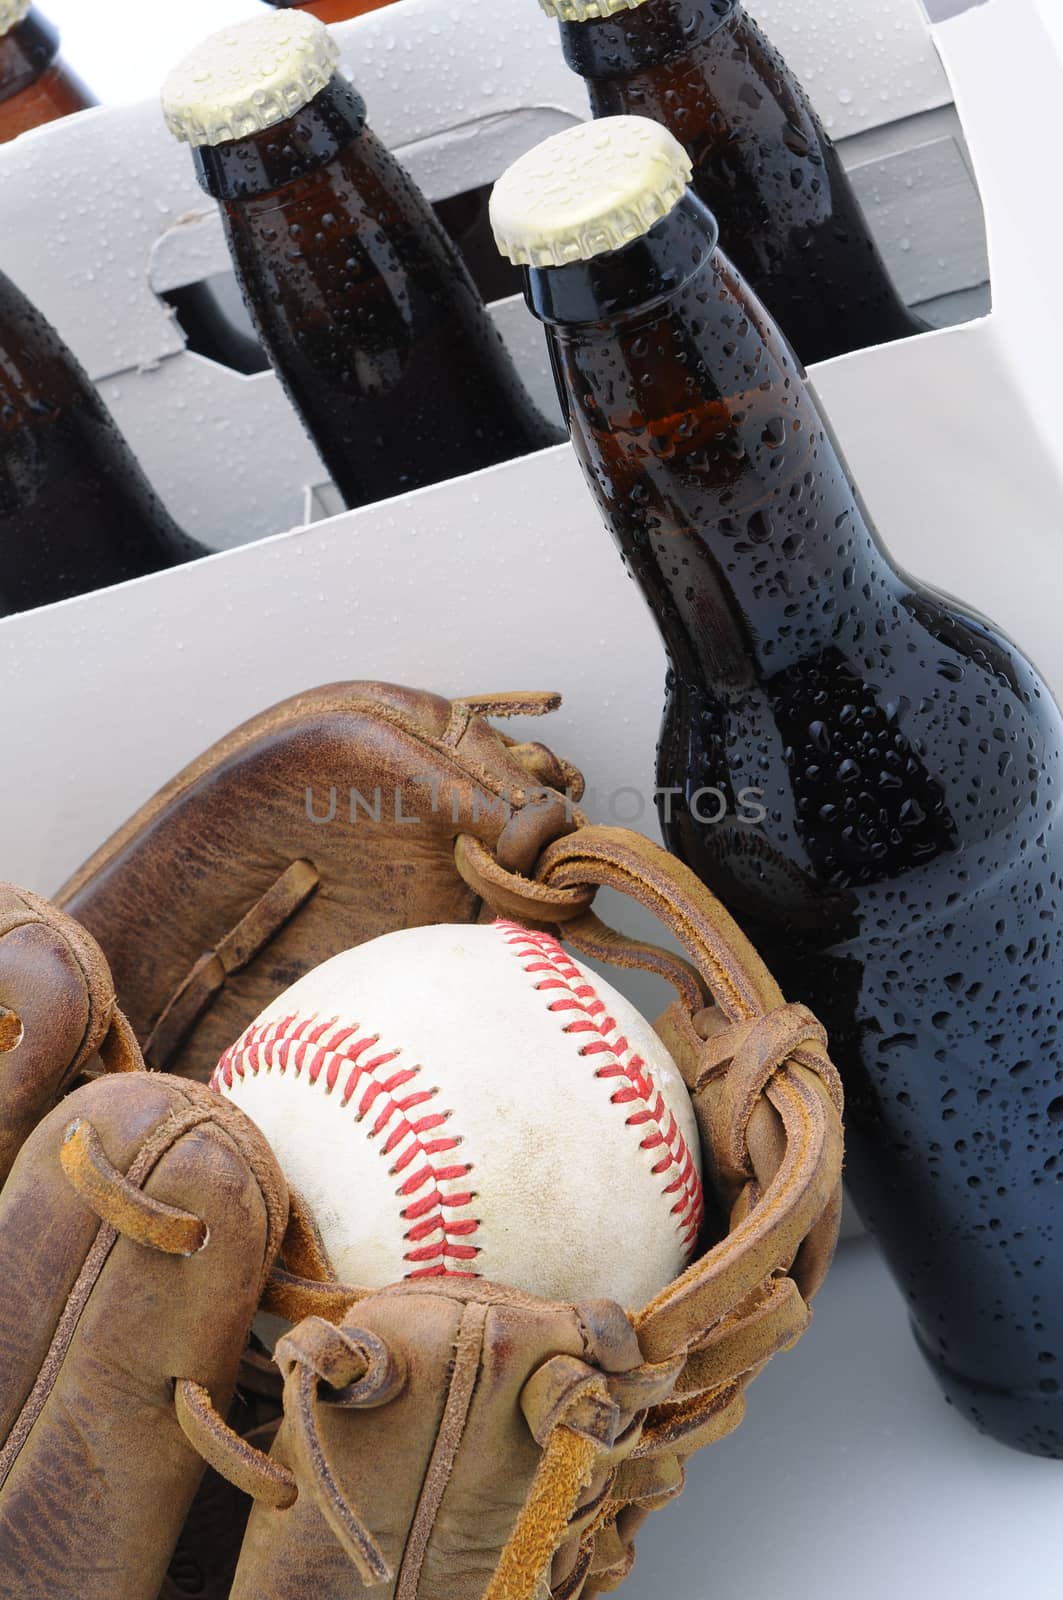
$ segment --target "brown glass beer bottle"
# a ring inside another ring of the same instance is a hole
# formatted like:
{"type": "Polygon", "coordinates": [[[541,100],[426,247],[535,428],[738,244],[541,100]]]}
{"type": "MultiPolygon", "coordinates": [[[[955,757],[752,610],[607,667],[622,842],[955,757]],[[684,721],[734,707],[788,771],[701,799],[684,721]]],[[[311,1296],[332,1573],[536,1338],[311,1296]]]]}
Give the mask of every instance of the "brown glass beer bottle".
{"type": "Polygon", "coordinates": [[[330,32],[313,18],[294,12],[266,17],[214,35],[172,74],[163,92],[171,131],[193,144],[199,181],[220,203],[238,278],[265,348],[348,506],[357,506],[555,444],[561,438],[531,402],[456,249],[407,175],[366,126],[364,104],[338,69],[338,48],[330,32]]]}
{"type": "Polygon", "coordinates": [[[29,0],[0,0],[0,143],[8,142],[24,131],[56,120],[96,104],[94,97],[59,56],[59,32],[29,0]]]}
{"type": "MultiPolygon", "coordinates": [[[[458,246],[476,285],[484,299],[489,302],[506,298],[519,292],[519,284],[514,282],[513,269],[500,256],[494,246],[487,214],[490,184],[434,202],[433,209],[449,236],[458,246]]],[[[305,11],[326,23],[340,22],[392,4],[396,0],[265,0],[278,9],[296,9],[305,11]]]]}
{"type": "Polygon", "coordinates": [[[685,147],[693,163],[692,188],[716,216],[724,249],[772,314],[805,364],[924,332],[926,325],[906,308],[890,278],[836,150],[794,73],[736,0],[622,0],[623,10],[612,0],[540,0],[546,13],[559,18],[565,59],[586,80],[595,116],[634,113],[663,123],[685,147]]]}
{"type": "Polygon", "coordinates": [[[658,761],[659,809],[668,844],[718,893],[772,966],[788,998],[805,1001],[823,1018],[846,1087],[847,1181],[906,1294],[919,1344],[949,1396],[982,1428],[1023,1451],[1063,1456],[1063,746],[1063,718],[1035,668],[987,619],[909,578],[885,551],[786,340],[717,245],[716,222],[690,188],[687,155],[660,124],[623,116],[567,131],[526,156],[496,186],[491,209],[500,246],[525,267],[528,304],[545,325],[556,381],[585,479],[661,629],[669,671],[658,761]]]}
{"type": "Polygon", "coordinates": [[[60,336],[11,281],[0,273],[0,616],[13,614],[164,569],[209,553],[177,527],[153,490],[94,387],[60,336]]]}

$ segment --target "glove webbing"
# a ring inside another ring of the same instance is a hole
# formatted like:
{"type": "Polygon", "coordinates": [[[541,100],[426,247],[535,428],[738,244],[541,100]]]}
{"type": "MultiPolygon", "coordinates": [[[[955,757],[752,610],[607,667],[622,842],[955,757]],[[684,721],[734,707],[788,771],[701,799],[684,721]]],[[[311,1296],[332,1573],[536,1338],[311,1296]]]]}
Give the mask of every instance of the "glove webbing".
{"type": "MultiPolygon", "coordinates": [[[[557,1593],[578,1592],[585,1573],[590,1593],[615,1586],[631,1563],[630,1539],[645,1512],[680,1491],[685,1458],[737,1427],[744,1411],[744,1385],[770,1356],[794,1342],[809,1321],[806,1301],[817,1289],[834,1232],[841,1152],[837,1120],[842,1096],[820,1026],[804,1007],[785,1005],[776,984],[735,924],[686,868],[644,838],[621,830],[583,827],[546,848],[530,879],[507,867],[469,835],[457,841],[458,870],[491,910],[558,932],[582,954],[653,971],[674,984],[689,1050],[677,1051],[731,1211],[731,1232],[633,1319],[647,1362],[677,1361],[681,1370],[666,1395],[653,1395],[629,1457],[607,1475],[601,1503],[580,1517],[575,1510],[609,1444],[571,1427],[561,1413],[538,1438],[544,1453],[531,1492],[499,1564],[487,1600],[531,1600],[559,1544],[568,1551],[557,1593]],[[613,933],[590,910],[599,885],[615,888],[642,902],[676,933],[689,958],[613,933]]],[[[274,1273],[266,1305],[294,1319],[314,1311],[335,1318],[367,1292],[351,1286],[320,1284],[302,1262],[285,1260],[286,1271],[274,1273]]],[[[414,1581],[419,1565],[411,1548],[403,1565],[414,1581]]],[[[327,1488],[322,1508],[339,1536],[327,1488]]]]}

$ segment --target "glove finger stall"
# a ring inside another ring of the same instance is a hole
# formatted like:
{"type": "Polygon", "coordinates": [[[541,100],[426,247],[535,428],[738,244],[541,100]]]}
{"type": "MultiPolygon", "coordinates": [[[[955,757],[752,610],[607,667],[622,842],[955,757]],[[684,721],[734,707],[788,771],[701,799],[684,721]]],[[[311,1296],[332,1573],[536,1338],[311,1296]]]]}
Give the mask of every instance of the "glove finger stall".
{"type": "Polygon", "coordinates": [[[21,1151],[0,1198],[0,1255],[6,1288],[0,1307],[0,1598],[7,1600],[77,1595],[78,1600],[155,1600],[204,1467],[179,1426],[174,1407],[175,1379],[194,1378],[222,1411],[227,1409],[266,1273],[283,1235],[288,1200],[279,1169],[255,1128],[197,1085],[143,1072],[100,1079],[72,1094],[41,1123],[21,1151]],[[92,1175],[79,1192],[75,1132],[91,1128],[92,1175]],[[91,1198],[111,1168],[117,1177],[109,1221],[102,1221],[91,1198]],[[161,1220],[175,1225],[174,1250],[148,1242],[161,1220]],[[202,1222],[193,1239],[183,1224],[187,1216],[202,1222]]]}

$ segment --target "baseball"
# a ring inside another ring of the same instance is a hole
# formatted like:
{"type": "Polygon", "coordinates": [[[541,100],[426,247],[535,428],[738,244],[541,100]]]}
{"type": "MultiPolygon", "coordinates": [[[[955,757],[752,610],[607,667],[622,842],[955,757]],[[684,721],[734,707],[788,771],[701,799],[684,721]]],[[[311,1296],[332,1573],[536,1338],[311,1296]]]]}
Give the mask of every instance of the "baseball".
{"type": "Polygon", "coordinates": [[[398,931],[338,955],[307,974],[265,1010],[218,1063],[212,1085],[246,1112],[268,1138],[289,1183],[312,1212],[339,1280],[375,1289],[408,1278],[472,1274],[555,1301],[608,1297],[637,1310],[682,1272],[691,1258],[703,1216],[698,1137],[691,1103],[680,1074],[651,1027],[625,999],[570,956],[554,937],[500,920],[491,925],[436,926],[398,931]]]}

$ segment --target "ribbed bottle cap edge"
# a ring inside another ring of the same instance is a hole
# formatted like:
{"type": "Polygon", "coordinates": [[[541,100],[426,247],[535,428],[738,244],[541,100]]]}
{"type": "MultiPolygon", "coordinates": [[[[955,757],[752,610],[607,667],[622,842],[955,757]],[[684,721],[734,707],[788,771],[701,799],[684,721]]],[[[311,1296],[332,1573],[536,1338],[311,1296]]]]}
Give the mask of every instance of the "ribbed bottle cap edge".
{"type": "Polygon", "coordinates": [[[490,217],[497,247],[515,266],[556,267],[598,256],[620,248],[649,232],[681,199],[692,175],[692,163],[686,151],[666,128],[645,118],[621,116],[580,125],[553,136],[513,163],[496,185],[491,198],[490,217]]]}
{"type": "Polygon", "coordinates": [[[605,19],[622,11],[638,9],[647,0],[539,0],[540,7],[547,16],[563,22],[581,22],[605,19]]]}
{"type": "Polygon", "coordinates": [[[31,9],[33,0],[0,0],[0,37],[6,34],[26,17],[31,9]]]}
{"type": "Polygon", "coordinates": [[[164,120],[176,139],[197,146],[225,144],[266,130],[295,115],[325,89],[341,62],[339,46],[329,29],[317,19],[303,12],[283,10],[217,31],[186,55],[167,77],[161,95],[164,120]]]}

